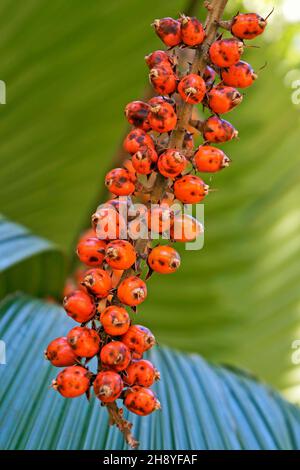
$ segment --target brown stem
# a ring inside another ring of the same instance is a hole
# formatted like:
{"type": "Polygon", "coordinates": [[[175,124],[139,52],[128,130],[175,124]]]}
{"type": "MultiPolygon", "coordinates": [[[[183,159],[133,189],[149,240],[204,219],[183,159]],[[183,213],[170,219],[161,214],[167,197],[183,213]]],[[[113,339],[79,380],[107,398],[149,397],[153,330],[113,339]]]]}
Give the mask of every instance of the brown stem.
{"type": "Polygon", "coordinates": [[[109,415],[110,420],[109,425],[116,425],[121,432],[123,433],[125,441],[133,448],[138,448],[139,443],[134,437],[131,432],[132,425],[133,424],[123,418],[122,409],[118,408],[115,402],[113,402],[106,405],[109,415]]]}

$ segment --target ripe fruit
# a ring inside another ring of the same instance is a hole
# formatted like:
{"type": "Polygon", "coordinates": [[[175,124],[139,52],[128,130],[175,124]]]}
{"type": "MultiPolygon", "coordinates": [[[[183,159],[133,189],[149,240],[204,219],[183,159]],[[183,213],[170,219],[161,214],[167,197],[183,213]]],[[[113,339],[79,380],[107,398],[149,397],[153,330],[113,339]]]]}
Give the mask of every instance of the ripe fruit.
{"type": "Polygon", "coordinates": [[[213,84],[215,80],[216,76],[216,72],[215,71],[212,67],[208,66],[207,66],[204,71],[203,76],[206,86],[206,88],[210,88],[213,84]]]}
{"type": "Polygon", "coordinates": [[[168,63],[164,63],[156,66],[150,70],[149,77],[151,83],[157,93],[164,94],[173,94],[177,87],[177,78],[172,69],[171,65],[168,63]]]}
{"type": "Polygon", "coordinates": [[[178,242],[190,242],[196,239],[204,230],[203,226],[198,220],[191,216],[187,214],[183,214],[181,215],[175,216],[171,230],[171,238],[178,242]]]}
{"type": "Polygon", "coordinates": [[[100,357],[102,365],[106,367],[112,368],[116,371],[121,371],[127,368],[131,360],[131,355],[128,347],[123,342],[119,341],[111,341],[104,346],[101,350],[100,357]]]}
{"type": "Polygon", "coordinates": [[[154,20],[153,24],[156,33],[165,44],[170,47],[173,47],[181,43],[181,24],[179,21],[169,17],[158,19],[154,20]]]}
{"type": "Polygon", "coordinates": [[[232,34],[236,37],[240,39],[252,39],[263,33],[267,24],[267,20],[255,13],[251,13],[243,14],[240,13],[235,16],[232,23],[231,30],[232,34]]]}
{"type": "Polygon", "coordinates": [[[227,68],[221,69],[221,76],[222,80],[225,85],[231,86],[239,88],[245,88],[251,86],[257,77],[251,65],[243,61],[239,61],[239,62],[227,68]]]}
{"type": "Polygon", "coordinates": [[[205,37],[205,32],[203,26],[199,20],[195,17],[189,17],[182,14],[180,19],[181,23],[181,32],[182,40],[186,45],[191,46],[201,45],[205,37]]]}
{"type": "Polygon", "coordinates": [[[148,105],[149,103],[150,107],[154,107],[157,105],[167,103],[171,105],[174,110],[175,110],[176,103],[174,99],[172,97],[166,96],[154,96],[148,101],[148,105]]]}
{"type": "Polygon", "coordinates": [[[109,275],[105,270],[101,269],[94,268],[86,272],[85,276],[82,282],[83,285],[87,288],[89,292],[96,296],[96,297],[103,298],[107,297],[111,288],[112,288],[112,284],[111,279],[109,275]]]}
{"type": "Polygon", "coordinates": [[[124,196],[132,194],[135,190],[135,187],[132,176],[126,169],[122,168],[116,168],[107,173],[105,179],[105,183],[109,191],[114,194],[120,196],[124,196]]]}
{"type": "Polygon", "coordinates": [[[149,360],[140,359],[142,360],[132,361],[125,372],[124,377],[124,381],[128,386],[139,385],[145,387],[151,387],[156,380],[159,380],[160,376],[158,371],[149,360]]]}
{"type": "Polygon", "coordinates": [[[237,39],[233,38],[226,38],[228,39],[223,39],[215,41],[210,47],[209,52],[210,58],[213,63],[214,64],[220,67],[228,67],[238,62],[239,61],[244,49],[243,43],[237,39]]]}
{"type": "Polygon", "coordinates": [[[208,106],[214,113],[219,114],[227,113],[240,103],[242,101],[243,97],[235,88],[221,85],[217,85],[210,90],[208,94],[208,106]]]}
{"type": "Polygon", "coordinates": [[[205,184],[203,180],[197,176],[191,175],[186,175],[176,181],[175,180],[174,189],[174,193],[176,198],[180,201],[185,204],[192,204],[200,202],[208,193],[209,186],[205,184]]]}
{"type": "Polygon", "coordinates": [[[158,160],[158,169],[160,173],[164,176],[168,178],[172,178],[173,179],[184,171],[187,163],[185,156],[175,149],[168,149],[162,154],[160,156],[158,160]]]}
{"type": "Polygon", "coordinates": [[[123,143],[124,150],[131,154],[132,155],[138,151],[142,146],[153,147],[154,149],[154,144],[153,140],[150,135],[149,135],[144,131],[142,129],[136,128],[138,129],[133,129],[126,137],[123,143]]]}
{"type": "Polygon", "coordinates": [[[143,146],[134,154],[132,158],[132,162],[133,166],[137,173],[142,174],[148,174],[152,172],[154,164],[155,164],[158,158],[158,156],[154,148],[150,147],[143,146]]]}
{"type": "Polygon", "coordinates": [[[101,341],[99,336],[97,332],[93,329],[85,327],[81,327],[77,326],[70,330],[67,336],[68,343],[76,354],[81,357],[85,357],[89,358],[94,356],[98,353],[100,346],[101,341]]]}
{"type": "Polygon", "coordinates": [[[148,104],[141,101],[134,101],[127,104],[125,108],[125,115],[129,123],[135,127],[143,129],[144,131],[148,131],[150,128],[148,120],[149,106],[148,104]]]}
{"type": "Polygon", "coordinates": [[[230,161],[229,159],[221,149],[207,145],[201,145],[197,150],[194,157],[194,164],[197,170],[201,172],[208,172],[213,173],[218,171],[228,166],[230,161]]]}
{"type": "Polygon", "coordinates": [[[119,374],[113,371],[102,371],[98,373],[93,384],[93,386],[96,397],[104,403],[109,403],[114,401],[118,399],[123,389],[123,382],[119,374]]]}
{"type": "Polygon", "coordinates": [[[63,306],[69,316],[79,323],[83,323],[89,321],[94,316],[95,312],[95,305],[91,297],[86,293],[81,290],[75,290],[63,299],[63,306]]]}
{"type": "Polygon", "coordinates": [[[161,50],[157,50],[146,56],[145,55],[145,60],[150,69],[158,65],[164,64],[168,64],[172,66],[174,65],[173,62],[172,58],[167,54],[167,52],[161,50]]]}
{"type": "Polygon", "coordinates": [[[184,77],[179,83],[178,87],[178,91],[184,101],[191,104],[195,104],[200,103],[203,99],[206,92],[206,87],[205,82],[202,77],[196,74],[189,74],[184,77]]]}
{"type": "Polygon", "coordinates": [[[100,321],[105,331],[109,335],[114,336],[118,336],[122,335],[126,333],[130,325],[130,318],[127,311],[122,307],[113,305],[106,308],[101,312],[100,317],[100,321]]]}
{"type": "Polygon", "coordinates": [[[81,366],[75,365],[66,368],[59,373],[56,379],[52,383],[52,387],[56,390],[63,396],[66,398],[73,398],[81,395],[85,393],[88,389],[90,385],[90,374],[88,370],[81,366]]]}
{"type": "Polygon", "coordinates": [[[150,107],[149,117],[149,121],[153,130],[160,133],[168,132],[172,130],[176,127],[177,119],[176,114],[172,105],[166,102],[160,102],[162,103],[150,107]]]}
{"type": "Polygon", "coordinates": [[[59,367],[64,367],[73,365],[80,359],[75,353],[69,344],[66,337],[59,337],[50,342],[44,354],[46,359],[50,361],[54,366],[59,367]]]}
{"type": "Polygon", "coordinates": [[[97,211],[92,217],[92,223],[95,229],[98,238],[102,240],[110,240],[125,237],[127,232],[126,225],[125,221],[122,215],[111,205],[101,206],[97,211]]]}
{"type": "Polygon", "coordinates": [[[158,233],[162,233],[170,229],[172,223],[173,213],[167,204],[163,203],[156,207],[154,206],[148,209],[147,217],[148,229],[152,232],[158,233]]]}
{"type": "Polygon", "coordinates": [[[173,273],[179,268],[180,264],[180,257],[177,251],[173,248],[169,246],[165,245],[159,245],[152,249],[148,257],[148,264],[152,270],[162,274],[166,274],[173,273]]]}
{"type": "Polygon", "coordinates": [[[117,293],[118,298],[123,304],[131,306],[136,306],[143,302],[147,296],[147,289],[146,285],[144,281],[138,277],[134,276],[129,276],[123,280],[120,284],[118,288],[117,293]]]}
{"type": "Polygon", "coordinates": [[[80,241],[77,246],[77,254],[81,262],[89,266],[100,266],[103,262],[106,244],[103,240],[99,240],[98,238],[94,237],[92,238],[86,238],[80,241]]]}
{"type": "Polygon", "coordinates": [[[151,331],[147,328],[143,326],[139,325],[131,325],[127,332],[121,337],[122,342],[128,347],[132,354],[134,358],[141,358],[142,354],[146,351],[153,347],[155,343],[155,338],[151,331]]]}
{"type": "Polygon", "coordinates": [[[206,141],[217,143],[220,142],[225,142],[237,137],[238,131],[234,128],[232,124],[227,121],[222,119],[217,116],[211,116],[204,122],[203,131],[203,136],[206,141]]]}
{"type": "Polygon", "coordinates": [[[136,253],[133,246],[127,241],[123,240],[114,240],[107,245],[106,250],[106,261],[112,268],[117,269],[123,270],[128,269],[135,263],[136,259],[136,253]]]}
{"type": "Polygon", "coordinates": [[[126,395],[124,403],[128,410],[138,415],[143,416],[148,415],[154,411],[161,408],[160,402],[158,400],[155,395],[150,389],[138,386],[134,386],[126,391],[126,395]]]}

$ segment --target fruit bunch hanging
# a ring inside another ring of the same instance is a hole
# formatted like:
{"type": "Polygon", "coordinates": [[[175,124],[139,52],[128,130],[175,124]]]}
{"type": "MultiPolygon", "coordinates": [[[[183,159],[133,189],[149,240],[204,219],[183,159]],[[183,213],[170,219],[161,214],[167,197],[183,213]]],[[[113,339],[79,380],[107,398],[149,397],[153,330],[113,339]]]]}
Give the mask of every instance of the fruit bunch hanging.
{"type": "Polygon", "coordinates": [[[230,161],[223,151],[214,145],[235,139],[238,133],[231,123],[223,119],[222,115],[231,111],[243,101],[240,89],[249,87],[257,77],[250,64],[241,60],[247,40],[263,34],[267,21],[255,13],[238,14],[229,21],[222,21],[222,16],[227,0],[213,0],[205,3],[208,13],[204,26],[197,18],[181,15],[179,19],[165,18],[153,21],[155,32],[166,46],[166,50],[156,50],[145,57],[149,70],[149,78],[156,95],[147,101],[132,101],[125,107],[125,115],[132,128],[124,140],[124,149],[130,156],[123,166],[109,171],[104,180],[111,198],[96,211],[92,218],[92,229],[81,238],[77,247],[78,259],[88,267],[81,277],[78,287],[64,298],[63,305],[66,313],[78,324],[64,336],[53,340],[45,351],[46,358],[55,366],[64,368],[57,376],[52,385],[63,397],[72,398],[85,394],[89,397],[91,389],[109,413],[110,423],[117,425],[132,448],[138,444],[131,433],[131,423],[124,419],[119,399],[130,412],[145,416],[160,408],[159,400],[150,388],[159,377],[159,372],[143,354],[155,345],[155,337],[149,329],[136,323],[137,308],[147,297],[146,281],[153,272],[164,274],[174,273],[180,267],[180,257],[173,243],[194,240],[202,230],[201,224],[193,217],[172,212],[171,205],[174,201],[183,205],[200,203],[208,193],[209,188],[198,173],[215,173],[228,166],[230,161]],[[168,244],[154,243],[148,235],[149,228],[159,235],[165,232],[168,222],[170,240],[168,244]],[[144,208],[126,220],[123,216],[123,208],[129,213],[133,203],[138,200],[144,202],[144,208]],[[210,112],[205,120],[194,119],[197,104],[210,112]],[[147,227],[147,237],[137,237],[141,223],[141,215],[147,227]],[[204,141],[198,148],[194,149],[194,136],[200,132],[204,141]],[[219,27],[231,32],[230,38],[219,33],[219,27]],[[181,60],[189,52],[189,61],[181,60]],[[97,369],[91,370],[90,365],[95,363],[97,369]]]}

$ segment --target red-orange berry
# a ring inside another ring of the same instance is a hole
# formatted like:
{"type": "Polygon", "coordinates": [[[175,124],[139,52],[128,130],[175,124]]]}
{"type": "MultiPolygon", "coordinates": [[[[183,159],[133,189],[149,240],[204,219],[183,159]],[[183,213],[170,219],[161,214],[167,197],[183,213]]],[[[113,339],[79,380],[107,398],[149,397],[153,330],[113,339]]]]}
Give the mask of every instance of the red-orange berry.
{"type": "Polygon", "coordinates": [[[139,386],[134,386],[126,391],[126,396],[124,402],[124,404],[128,410],[138,415],[143,416],[148,415],[154,411],[161,408],[160,402],[159,402],[154,393],[150,389],[139,386]]]}
{"type": "Polygon", "coordinates": [[[96,296],[96,297],[103,298],[107,297],[112,287],[111,277],[109,275],[105,270],[97,268],[93,268],[95,269],[88,270],[85,274],[82,284],[87,288],[89,292],[96,296]]]}
{"type": "Polygon", "coordinates": [[[79,323],[87,322],[94,316],[95,312],[95,305],[92,298],[88,294],[81,290],[75,290],[65,297],[63,301],[63,305],[68,315],[72,318],[79,323]]]}
{"type": "Polygon", "coordinates": [[[119,336],[124,334],[128,331],[130,324],[130,318],[128,312],[122,307],[113,305],[106,308],[101,312],[100,317],[100,321],[103,327],[105,332],[109,335],[114,336],[119,336]]]}
{"type": "Polygon", "coordinates": [[[208,94],[208,106],[214,113],[219,114],[223,114],[228,112],[238,105],[242,101],[243,97],[239,91],[232,87],[220,85],[217,85],[210,90],[208,94]]]}
{"type": "Polygon", "coordinates": [[[50,361],[54,366],[59,367],[64,367],[73,365],[80,359],[75,353],[69,344],[66,337],[59,337],[50,342],[47,348],[44,353],[46,359],[50,361]]]}
{"type": "Polygon", "coordinates": [[[148,120],[149,106],[148,104],[141,101],[134,101],[127,104],[125,108],[125,115],[129,123],[135,127],[143,129],[144,131],[148,131],[150,128],[148,120]]]}
{"type": "Polygon", "coordinates": [[[160,376],[158,371],[149,360],[140,359],[142,360],[132,361],[124,373],[124,379],[123,379],[126,384],[130,386],[137,385],[145,387],[151,387],[156,380],[159,380],[160,376]]]}
{"type": "Polygon", "coordinates": [[[129,349],[131,351],[134,358],[141,358],[143,353],[153,347],[155,343],[155,338],[151,331],[147,328],[143,326],[139,325],[131,325],[127,332],[121,338],[122,341],[129,349]]]}
{"type": "Polygon", "coordinates": [[[66,398],[72,398],[77,397],[85,393],[89,389],[90,383],[90,374],[88,370],[81,366],[75,365],[66,368],[59,373],[56,379],[52,383],[52,387],[60,393],[60,394],[66,398]]]}
{"type": "Polygon", "coordinates": [[[132,162],[133,166],[137,173],[142,174],[148,174],[152,172],[154,165],[158,159],[158,155],[154,149],[155,148],[143,146],[145,147],[142,147],[134,154],[132,158],[132,162]]]}
{"type": "Polygon", "coordinates": [[[103,240],[99,240],[98,238],[94,237],[92,238],[87,238],[80,241],[77,246],[77,254],[81,262],[89,266],[100,266],[103,262],[106,244],[103,240]]]}
{"type": "Polygon", "coordinates": [[[158,162],[158,169],[161,174],[166,177],[174,179],[177,176],[183,172],[187,164],[185,156],[175,149],[169,149],[160,155],[158,162]]]}
{"type": "Polygon", "coordinates": [[[98,373],[94,381],[93,386],[96,397],[104,403],[109,403],[114,401],[118,399],[123,389],[123,383],[122,379],[119,374],[113,371],[102,371],[98,373]]]}
{"type": "Polygon", "coordinates": [[[87,357],[89,358],[95,356],[98,352],[100,348],[100,344],[101,340],[97,332],[93,329],[85,327],[81,327],[77,326],[70,330],[67,336],[68,343],[76,354],[81,357],[87,357]]]}
{"type": "Polygon", "coordinates": [[[204,231],[203,226],[198,220],[191,216],[187,214],[181,214],[183,215],[178,215],[174,217],[173,224],[171,230],[171,238],[178,242],[190,242],[196,239],[204,231]]]}
{"type": "Polygon", "coordinates": [[[132,155],[138,151],[142,146],[153,147],[154,149],[154,144],[153,140],[150,135],[141,129],[137,128],[138,129],[133,129],[126,137],[123,143],[123,146],[126,152],[130,153],[132,155]]]}
{"type": "Polygon", "coordinates": [[[203,76],[206,86],[206,88],[210,88],[213,84],[215,80],[216,76],[216,72],[215,71],[212,67],[208,66],[207,66],[204,71],[203,76]]]}
{"type": "Polygon", "coordinates": [[[238,132],[231,123],[216,116],[211,116],[204,122],[203,131],[202,129],[204,139],[207,141],[216,143],[229,141],[238,136],[238,132]]]}
{"type": "Polygon", "coordinates": [[[181,32],[182,40],[185,44],[189,46],[193,46],[200,45],[204,41],[205,35],[205,31],[200,21],[195,17],[189,17],[182,14],[180,19],[181,23],[181,32]]]}
{"type": "Polygon", "coordinates": [[[172,223],[173,213],[170,209],[168,205],[163,203],[155,207],[154,205],[148,209],[147,216],[148,229],[156,233],[162,233],[170,229],[172,223]]]}
{"type": "Polygon", "coordinates": [[[177,78],[172,69],[171,65],[168,63],[164,63],[156,66],[150,70],[149,77],[151,83],[156,92],[162,94],[170,94],[174,93],[177,87],[177,78]]]}
{"type": "Polygon", "coordinates": [[[99,208],[96,213],[93,214],[92,219],[92,223],[95,229],[98,238],[102,240],[109,240],[121,238],[126,236],[127,232],[126,223],[122,215],[111,205],[107,205],[99,208]]]}
{"type": "Polygon", "coordinates": [[[172,97],[166,96],[153,96],[148,102],[148,105],[149,103],[150,107],[154,107],[157,105],[167,103],[169,104],[175,109],[176,102],[175,101],[172,97]]]}
{"type": "Polygon", "coordinates": [[[119,300],[124,304],[130,306],[136,306],[142,303],[146,299],[147,295],[147,289],[146,285],[144,281],[138,277],[134,276],[129,276],[122,281],[119,286],[117,290],[117,295],[119,300]]]}
{"type": "Polygon", "coordinates": [[[104,346],[101,350],[100,357],[102,365],[105,367],[111,368],[118,372],[126,369],[131,361],[131,356],[129,348],[123,342],[119,341],[111,341],[104,346]]]}
{"type": "Polygon", "coordinates": [[[152,270],[161,274],[168,274],[173,273],[179,268],[180,264],[180,257],[177,251],[173,248],[169,246],[165,245],[159,245],[152,249],[148,257],[148,264],[152,270]]]}
{"type": "Polygon", "coordinates": [[[179,21],[169,17],[158,19],[154,20],[153,24],[156,33],[164,43],[166,46],[173,47],[181,43],[181,24],[179,21]]]}
{"type": "Polygon", "coordinates": [[[135,187],[132,176],[126,169],[122,168],[116,168],[107,173],[105,179],[105,183],[107,187],[110,192],[116,195],[121,196],[131,195],[135,191],[135,187]]]}
{"type": "Polygon", "coordinates": [[[244,49],[243,43],[237,39],[233,38],[226,38],[228,39],[223,39],[215,41],[210,47],[209,52],[210,58],[213,63],[219,67],[228,67],[238,62],[239,61],[244,49]]]}
{"type": "Polygon", "coordinates": [[[230,86],[240,88],[245,88],[251,86],[257,78],[257,76],[249,63],[243,61],[239,61],[239,62],[227,68],[221,69],[221,77],[224,84],[230,86]]]}
{"type": "Polygon", "coordinates": [[[194,158],[194,164],[197,170],[201,172],[208,172],[213,173],[221,170],[229,165],[230,160],[221,149],[207,145],[202,145],[196,150],[194,158]]]}
{"type": "Polygon", "coordinates": [[[166,51],[158,50],[153,52],[146,56],[145,55],[145,60],[150,69],[151,69],[156,66],[167,63],[168,64],[172,66],[174,65],[173,62],[172,58],[168,55],[166,51]]]}
{"type": "Polygon", "coordinates": [[[114,240],[107,245],[106,250],[106,260],[109,265],[114,269],[118,269],[123,270],[128,269],[135,263],[136,259],[136,253],[134,247],[128,241],[124,240],[114,240]]]}
{"type": "Polygon", "coordinates": [[[178,91],[184,101],[191,104],[195,104],[200,103],[203,99],[205,95],[206,91],[206,87],[205,82],[202,77],[196,74],[189,74],[184,77],[178,84],[178,91]]]}
{"type": "Polygon", "coordinates": [[[191,175],[186,175],[176,181],[175,180],[174,189],[174,193],[176,198],[180,201],[185,204],[192,204],[200,202],[204,197],[208,194],[209,186],[205,184],[203,180],[197,176],[191,175]]]}
{"type": "Polygon", "coordinates": [[[233,18],[231,29],[231,33],[236,37],[240,39],[252,39],[263,33],[266,27],[267,23],[266,19],[263,18],[259,15],[255,13],[248,13],[244,14],[240,13],[233,18]]]}
{"type": "Polygon", "coordinates": [[[150,107],[149,117],[149,121],[153,130],[160,133],[168,132],[172,130],[176,127],[177,121],[177,116],[172,105],[166,102],[160,102],[162,103],[150,107]]]}

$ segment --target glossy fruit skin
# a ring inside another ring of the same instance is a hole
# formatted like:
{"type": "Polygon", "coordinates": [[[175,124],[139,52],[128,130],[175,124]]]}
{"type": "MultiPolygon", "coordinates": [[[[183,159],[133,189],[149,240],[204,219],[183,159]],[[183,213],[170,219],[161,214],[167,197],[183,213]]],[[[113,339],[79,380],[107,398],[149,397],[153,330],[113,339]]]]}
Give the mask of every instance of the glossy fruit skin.
{"type": "Polygon", "coordinates": [[[156,33],[164,43],[166,45],[169,47],[173,47],[181,43],[182,38],[181,37],[181,24],[179,21],[169,17],[155,20],[153,24],[156,33]]]}
{"type": "Polygon", "coordinates": [[[170,229],[172,223],[173,213],[167,204],[162,203],[156,207],[154,206],[148,209],[147,218],[148,230],[155,233],[162,233],[170,229]]]}
{"type": "Polygon", "coordinates": [[[114,194],[118,196],[122,196],[131,195],[135,191],[135,187],[132,176],[126,169],[122,168],[116,168],[107,173],[105,179],[105,183],[109,191],[114,194]]]}
{"type": "Polygon", "coordinates": [[[158,162],[158,169],[161,174],[166,177],[173,179],[177,176],[183,172],[187,164],[185,156],[175,149],[169,149],[160,155],[158,162]]]}
{"type": "Polygon", "coordinates": [[[67,337],[59,337],[50,342],[45,351],[45,358],[51,362],[51,364],[57,367],[65,367],[74,365],[79,359],[79,358],[70,346],[67,340],[67,337]]]}
{"type": "Polygon", "coordinates": [[[179,82],[178,87],[178,91],[184,101],[191,104],[196,104],[202,102],[206,92],[206,87],[205,82],[202,77],[196,74],[188,74],[179,82]]]}
{"type": "Polygon", "coordinates": [[[166,64],[166,63],[172,66],[174,65],[173,62],[172,58],[164,51],[160,50],[157,50],[144,57],[146,58],[145,59],[145,60],[150,69],[157,66],[162,64],[166,64]]]}
{"type": "Polygon", "coordinates": [[[149,103],[150,107],[154,107],[158,105],[167,103],[172,106],[173,110],[175,110],[176,103],[174,99],[172,97],[163,95],[165,96],[155,96],[148,100],[148,105],[149,103]]]}
{"type": "Polygon", "coordinates": [[[99,240],[98,238],[95,237],[91,238],[87,238],[78,242],[77,249],[77,254],[81,262],[89,266],[100,266],[103,262],[106,244],[103,240],[99,240]]]}
{"type": "Polygon", "coordinates": [[[205,36],[205,32],[202,23],[195,17],[190,17],[182,15],[180,20],[181,22],[181,32],[182,40],[186,45],[191,46],[196,46],[201,44],[204,40],[205,36]]]}
{"type": "Polygon", "coordinates": [[[264,31],[267,24],[267,21],[256,13],[250,13],[242,14],[240,13],[233,18],[231,29],[231,33],[236,37],[240,39],[252,39],[262,34],[264,31]]]}
{"type": "Polygon", "coordinates": [[[76,354],[81,357],[85,357],[89,358],[94,356],[99,352],[101,340],[97,332],[93,329],[85,327],[81,327],[77,326],[70,330],[67,336],[68,343],[76,354]]]}
{"type": "Polygon", "coordinates": [[[177,78],[172,69],[171,65],[168,63],[164,63],[156,66],[150,70],[149,77],[151,83],[156,92],[160,94],[166,94],[166,95],[174,93],[177,87],[177,78]]]}
{"type": "Polygon", "coordinates": [[[241,54],[243,53],[243,43],[237,39],[233,38],[226,38],[228,39],[223,39],[215,41],[210,47],[209,52],[210,58],[213,63],[219,67],[228,67],[240,61],[241,54]]]}
{"type": "Polygon", "coordinates": [[[196,150],[194,157],[194,164],[196,168],[199,172],[203,172],[214,173],[219,171],[229,165],[229,159],[221,149],[207,145],[202,145],[196,150]]]}
{"type": "Polygon", "coordinates": [[[138,128],[131,131],[130,131],[128,135],[126,137],[123,143],[123,147],[125,151],[132,155],[138,151],[141,147],[145,146],[154,148],[154,144],[153,140],[150,135],[149,135],[144,131],[138,128]]]}
{"type": "Polygon", "coordinates": [[[134,386],[126,391],[126,396],[124,402],[124,404],[128,410],[138,415],[142,416],[146,416],[150,414],[154,411],[160,408],[160,404],[155,395],[150,389],[138,386],[134,386]]]}
{"type": "Polygon", "coordinates": [[[76,365],[65,368],[59,373],[56,379],[53,383],[53,388],[66,398],[72,398],[77,397],[85,393],[88,389],[90,385],[90,375],[88,371],[83,367],[76,365]]]}
{"type": "Polygon", "coordinates": [[[95,305],[92,298],[86,293],[81,290],[75,290],[63,299],[63,305],[68,315],[74,320],[79,323],[87,322],[94,317],[95,313],[95,305]]]}
{"type": "Polygon", "coordinates": [[[160,133],[168,132],[172,130],[176,127],[177,121],[177,116],[172,105],[166,102],[161,103],[154,106],[151,106],[149,114],[149,121],[153,130],[160,133]]]}
{"type": "Polygon", "coordinates": [[[136,259],[136,253],[134,248],[128,241],[124,240],[114,240],[107,245],[106,250],[106,260],[109,265],[114,269],[118,269],[123,270],[128,269],[135,263],[136,259]]]}
{"type": "Polygon", "coordinates": [[[101,312],[100,317],[100,321],[106,333],[111,336],[119,336],[125,334],[128,330],[130,326],[130,318],[128,312],[122,307],[113,305],[106,308],[101,312]]]}
{"type": "Polygon", "coordinates": [[[197,176],[191,175],[186,175],[181,178],[175,181],[174,188],[174,193],[176,198],[180,201],[185,204],[192,204],[200,202],[208,193],[209,187],[204,183],[202,179],[197,176]]]}
{"type": "Polygon", "coordinates": [[[102,371],[98,373],[94,381],[93,386],[96,397],[104,403],[110,403],[118,399],[123,389],[124,385],[122,379],[119,374],[113,371],[102,371]]]}
{"type": "Polygon", "coordinates": [[[147,328],[143,326],[139,325],[131,325],[125,335],[121,336],[121,340],[129,349],[132,353],[133,358],[141,358],[144,352],[148,350],[154,346],[155,340],[154,336],[151,331],[147,328]]]}
{"type": "Polygon", "coordinates": [[[159,245],[153,248],[148,257],[148,264],[152,270],[161,274],[168,274],[173,273],[179,268],[180,264],[180,257],[177,251],[173,248],[169,246],[165,245],[159,245]]]}
{"type": "Polygon", "coordinates": [[[87,288],[89,292],[96,296],[96,297],[103,298],[107,297],[112,287],[111,277],[109,275],[106,270],[96,268],[86,271],[82,284],[87,288]]]}
{"type": "Polygon", "coordinates": [[[205,122],[203,128],[203,136],[206,141],[216,143],[224,142],[229,141],[238,136],[238,132],[232,125],[232,124],[227,121],[222,119],[217,116],[210,116],[205,122]]]}
{"type": "Polygon", "coordinates": [[[134,101],[127,104],[125,108],[125,115],[127,119],[130,124],[147,132],[150,128],[148,120],[149,106],[148,104],[141,101],[134,101]]]}
{"type": "Polygon", "coordinates": [[[230,111],[235,107],[242,101],[243,97],[235,88],[221,85],[217,85],[210,90],[208,94],[208,106],[214,113],[218,114],[222,114],[226,113],[230,111]]]}
{"type": "Polygon", "coordinates": [[[159,380],[160,375],[151,362],[147,360],[141,359],[142,360],[137,360],[130,363],[125,372],[123,380],[126,384],[130,386],[137,385],[142,386],[147,388],[152,386],[156,380],[159,380]]]}
{"type": "Polygon", "coordinates": [[[104,346],[101,350],[100,357],[102,365],[105,367],[111,368],[118,372],[126,369],[131,361],[131,356],[129,348],[123,342],[119,341],[111,341],[104,346]]]}
{"type": "Polygon", "coordinates": [[[127,233],[125,220],[121,214],[111,205],[106,205],[108,206],[103,206],[94,213],[92,217],[92,223],[95,229],[98,238],[102,240],[107,240],[118,239],[126,236],[126,232],[127,233]]]}
{"type": "Polygon", "coordinates": [[[122,281],[119,286],[117,290],[117,295],[120,302],[126,305],[131,306],[136,306],[142,303],[146,299],[147,295],[147,288],[145,282],[137,276],[129,276],[122,281]]]}
{"type": "Polygon", "coordinates": [[[187,214],[183,214],[174,217],[173,224],[171,231],[171,238],[178,242],[190,242],[195,240],[204,230],[202,224],[198,220],[191,216],[187,214]]]}
{"type": "Polygon", "coordinates": [[[246,88],[252,85],[255,80],[256,80],[257,76],[249,63],[243,61],[239,61],[239,62],[235,64],[221,70],[221,77],[224,84],[230,86],[240,88],[246,88]]]}
{"type": "Polygon", "coordinates": [[[207,89],[211,87],[212,86],[214,82],[216,77],[216,73],[214,69],[212,67],[208,66],[207,66],[204,71],[203,76],[206,86],[207,89]]]}
{"type": "Polygon", "coordinates": [[[133,166],[137,173],[142,174],[150,174],[153,170],[154,165],[157,161],[158,160],[158,156],[155,150],[151,147],[143,146],[132,156],[132,162],[133,166]]]}

